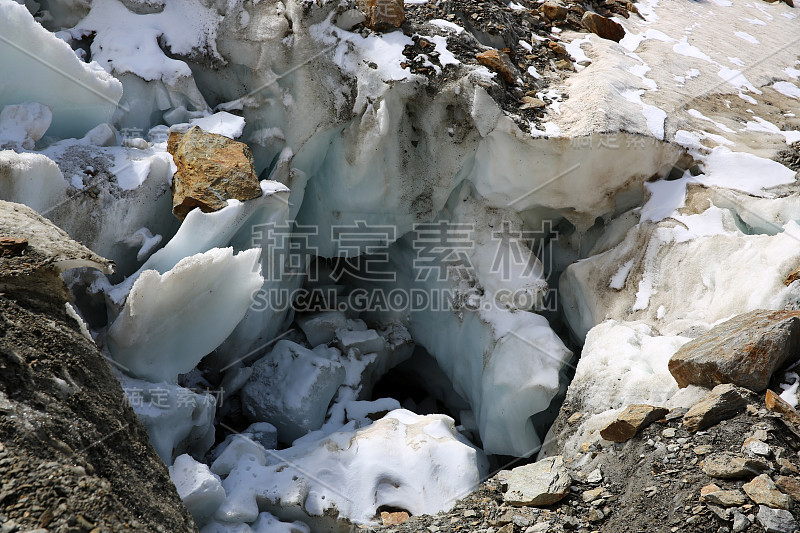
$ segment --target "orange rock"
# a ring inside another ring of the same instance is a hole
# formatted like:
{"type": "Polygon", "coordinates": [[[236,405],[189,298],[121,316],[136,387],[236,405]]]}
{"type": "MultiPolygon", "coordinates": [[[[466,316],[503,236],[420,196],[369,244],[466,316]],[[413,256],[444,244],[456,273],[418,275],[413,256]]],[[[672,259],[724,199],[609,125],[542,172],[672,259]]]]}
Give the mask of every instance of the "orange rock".
{"type": "Polygon", "coordinates": [[[385,511],[381,513],[382,524],[385,526],[398,525],[402,524],[407,521],[409,517],[408,513],[404,511],[394,512],[385,512],[385,511]]]}
{"type": "Polygon", "coordinates": [[[547,0],[540,8],[540,12],[546,16],[550,21],[558,21],[566,19],[568,12],[568,8],[563,5],[559,0],[547,0]]]}
{"type": "Polygon", "coordinates": [[[765,397],[765,403],[767,408],[772,411],[783,415],[785,420],[796,427],[800,427],[800,414],[792,406],[771,390],[767,389],[765,397]]]}
{"type": "Polygon", "coordinates": [[[516,71],[510,59],[506,54],[495,49],[491,49],[475,55],[479,63],[499,73],[507,83],[512,84],[516,81],[517,76],[516,71]]]}
{"type": "Polygon", "coordinates": [[[617,419],[606,426],[600,432],[602,438],[615,442],[623,442],[633,437],[636,433],[656,420],[662,418],[667,414],[669,410],[664,408],[647,405],[630,405],[618,415],[617,419]]]}
{"type": "Polygon", "coordinates": [[[779,490],[790,497],[797,502],[800,502],[800,480],[793,476],[792,477],[786,476],[780,476],[775,479],[776,485],[779,490]]]}
{"type": "Polygon", "coordinates": [[[173,157],[177,170],[173,179],[173,214],[182,221],[191,210],[198,206],[203,212],[212,212],[226,207],[228,198],[244,201],[260,197],[262,193],[257,175],[255,173],[251,151],[247,145],[224,136],[206,132],[196,126],[184,133],[174,132],[170,134],[167,146],[168,151],[173,157]]]}
{"type": "Polygon", "coordinates": [[[625,35],[625,30],[620,24],[610,19],[593,12],[585,12],[581,21],[585,28],[603,38],[619,42],[625,35]]]}
{"type": "Polygon", "coordinates": [[[28,246],[28,240],[24,238],[11,236],[0,236],[0,257],[11,257],[21,255],[28,246]]]}
{"type": "Polygon", "coordinates": [[[784,283],[787,287],[788,286],[795,281],[799,279],[800,279],[800,267],[799,267],[785,277],[784,283]]]}
{"type": "Polygon", "coordinates": [[[367,16],[364,25],[373,30],[384,30],[393,27],[400,27],[405,19],[404,4],[404,0],[357,0],[357,4],[359,8],[367,16]]]}

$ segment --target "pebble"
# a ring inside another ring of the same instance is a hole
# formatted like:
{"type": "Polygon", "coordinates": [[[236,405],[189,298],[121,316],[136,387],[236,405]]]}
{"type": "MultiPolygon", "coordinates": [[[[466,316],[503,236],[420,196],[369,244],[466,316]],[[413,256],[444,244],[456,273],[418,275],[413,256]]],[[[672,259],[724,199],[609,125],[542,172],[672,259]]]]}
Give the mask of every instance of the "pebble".
{"type": "Polygon", "coordinates": [[[601,482],[603,478],[601,470],[599,468],[595,468],[587,477],[587,482],[592,483],[597,483],[601,482]]]}
{"type": "Polygon", "coordinates": [[[519,527],[526,527],[531,525],[531,520],[523,515],[517,514],[513,516],[512,521],[513,524],[519,527]]]}
{"type": "Polygon", "coordinates": [[[541,522],[529,527],[525,531],[525,533],[548,533],[550,525],[548,522],[541,522]]]}
{"type": "Polygon", "coordinates": [[[733,510],[733,522],[732,529],[733,533],[740,533],[748,529],[751,525],[751,521],[747,517],[737,510],[733,510]]]}
{"type": "Polygon", "coordinates": [[[662,431],[662,436],[666,438],[671,438],[675,437],[676,431],[674,428],[667,428],[662,431]]]}
{"type": "Polygon", "coordinates": [[[743,450],[748,453],[765,457],[769,457],[771,454],[771,450],[769,445],[762,441],[758,440],[750,440],[746,445],[743,450]]]}
{"type": "Polygon", "coordinates": [[[693,450],[695,454],[700,455],[705,455],[709,453],[714,449],[711,445],[705,444],[706,445],[701,445],[695,446],[693,450]]]}

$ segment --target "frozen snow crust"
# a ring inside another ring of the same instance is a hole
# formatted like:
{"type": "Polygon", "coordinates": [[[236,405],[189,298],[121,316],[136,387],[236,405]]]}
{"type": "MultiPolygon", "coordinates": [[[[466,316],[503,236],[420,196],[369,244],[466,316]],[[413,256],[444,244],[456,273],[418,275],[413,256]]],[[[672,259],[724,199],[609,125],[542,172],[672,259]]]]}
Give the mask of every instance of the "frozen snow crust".
{"type": "MultiPolygon", "coordinates": [[[[381,509],[404,509],[415,515],[449,509],[489,472],[487,454],[522,456],[555,452],[544,434],[564,394],[588,413],[567,448],[598,438],[597,430],[628,404],[682,405],[697,391],[678,391],[667,369],[668,358],[687,340],[738,312],[800,306],[800,287],[784,278],[800,264],[800,205],[794,169],[772,159],[800,139],[800,63],[783,40],[799,33],[798,12],[783,4],[639,2],[641,16],[620,20],[628,34],[619,44],[569,30],[546,37],[564,44],[578,72],[534,71],[544,108],[536,118],[509,106],[513,89],[471,56],[485,47],[456,22],[412,23],[383,35],[362,29],[349,2],[216,2],[211,0],[43,2],[36,14],[47,30],[18,2],[0,0],[0,141],[0,198],[28,204],[118,266],[114,277],[80,271],[66,275],[93,335],[105,353],[202,532],[334,530],[377,521],[381,509]],[[195,126],[246,142],[253,152],[264,195],[208,214],[194,209],[181,224],[171,215],[172,160],[165,147],[168,134],[195,126]],[[427,388],[424,401],[383,397],[392,375],[427,388]],[[393,293],[429,297],[427,304],[384,305],[361,296],[393,293]],[[469,235],[440,249],[424,238],[436,227],[469,235]],[[321,306],[290,299],[300,291],[322,293],[321,306]],[[584,347],[568,391],[566,375],[580,346],[584,347]],[[439,55],[415,54],[423,35],[439,55]],[[37,46],[39,63],[11,44],[37,46]],[[445,307],[432,304],[435,294],[449,301],[445,307]]],[[[796,402],[797,374],[786,375],[785,397],[796,402]]],[[[527,50],[544,37],[526,34],[516,45],[527,50]]]]}

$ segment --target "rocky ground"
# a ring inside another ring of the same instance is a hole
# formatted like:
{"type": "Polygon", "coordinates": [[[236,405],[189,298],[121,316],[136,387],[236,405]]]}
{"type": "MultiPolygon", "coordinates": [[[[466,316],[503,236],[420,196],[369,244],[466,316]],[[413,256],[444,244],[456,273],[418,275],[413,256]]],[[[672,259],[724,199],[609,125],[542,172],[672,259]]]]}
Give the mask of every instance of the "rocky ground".
{"type": "MultiPolygon", "coordinates": [[[[543,4],[530,0],[508,3],[497,0],[469,1],[463,0],[449,0],[443,2],[413,3],[405,5],[405,21],[399,29],[414,39],[414,45],[406,48],[404,54],[409,60],[406,65],[411,71],[429,77],[432,87],[448,82],[448,70],[459,67],[442,66],[434,44],[423,36],[438,35],[447,38],[447,48],[462,63],[468,65],[483,65],[498,74],[499,86],[486,86],[494,99],[517,121],[519,126],[526,131],[530,128],[529,121],[538,124],[545,113],[547,106],[563,97],[546,91],[548,85],[562,81],[583,64],[576,67],[558,35],[564,31],[591,32],[582,19],[585,12],[591,10],[602,16],[638,16],[638,11],[630,1],[614,0],[584,3],[548,1],[543,4]],[[437,25],[429,24],[431,20],[445,21],[462,27],[466,31],[456,32],[437,25]]],[[[365,35],[376,31],[364,26],[359,31],[365,35]]]]}
{"type": "MultiPolygon", "coordinates": [[[[94,254],[70,240],[70,247],[58,242],[59,231],[38,216],[25,221],[22,229],[18,218],[4,216],[17,205],[0,201],[0,235],[16,237],[22,243],[15,249],[0,245],[0,381],[0,529],[3,533],[52,531],[64,533],[133,531],[172,532],[196,531],[193,520],[179,498],[165,466],[150,445],[146,431],[127,402],[121,388],[106,361],[80,324],[66,311],[63,287],[54,266],[59,260],[76,259],[74,251],[82,249],[88,259],[94,254]],[[41,237],[54,237],[49,243],[41,237]]],[[[34,212],[18,206],[24,218],[34,212]]]]}
{"type": "Polygon", "coordinates": [[[800,171],[800,142],[790,145],[787,149],[780,151],[776,159],[784,165],[793,170],[800,171]]]}
{"type": "MultiPolygon", "coordinates": [[[[750,532],[779,531],[791,533],[800,529],[796,506],[786,513],[757,504],[772,499],[772,505],[791,501],[780,490],[799,499],[800,437],[783,416],[767,409],[762,395],[746,394],[747,406],[739,415],[697,432],[688,431],[683,421],[684,409],[674,410],[627,441],[620,444],[605,440],[584,447],[583,453],[575,457],[564,457],[564,465],[569,475],[569,490],[563,498],[553,505],[524,506],[507,503],[509,471],[501,471],[484,483],[479,490],[460,501],[450,512],[432,516],[411,517],[401,525],[385,525],[374,530],[389,533],[476,531],[481,533],[608,532],[750,532]]],[[[566,405],[561,413],[575,423],[582,415],[566,405]]],[[[386,515],[385,522],[399,517],[386,515]]]]}

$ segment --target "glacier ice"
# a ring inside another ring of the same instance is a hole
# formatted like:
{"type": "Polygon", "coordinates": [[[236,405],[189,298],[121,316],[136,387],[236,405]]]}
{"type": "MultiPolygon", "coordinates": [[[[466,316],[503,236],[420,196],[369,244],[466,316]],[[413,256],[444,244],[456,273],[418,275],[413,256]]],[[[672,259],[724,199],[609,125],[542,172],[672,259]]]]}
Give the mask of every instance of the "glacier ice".
{"type": "Polygon", "coordinates": [[[420,416],[404,410],[394,410],[377,422],[361,429],[333,433],[323,440],[306,445],[268,453],[265,461],[251,454],[252,459],[243,461],[222,480],[228,497],[216,514],[215,519],[221,522],[253,522],[261,511],[268,511],[283,519],[301,519],[317,530],[331,525],[331,512],[357,523],[372,523],[381,505],[404,509],[415,515],[448,509],[477,486],[489,466],[483,454],[467,443],[455,430],[452,419],[443,415],[420,416]]]}
{"type": "Polygon", "coordinates": [[[207,452],[214,442],[214,420],[216,408],[216,398],[208,393],[194,391],[165,381],[156,383],[131,378],[118,371],[117,376],[132,408],[146,428],[152,445],[163,461],[168,465],[172,464],[174,458],[185,453],[201,456],[207,452]]]}
{"type": "MultiPolygon", "coordinates": [[[[22,203],[47,216],[52,210],[63,202],[67,191],[67,185],[57,165],[45,155],[34,153],[19,153],[9,150],[0,150],[0,197],[6,200],[22,203]]],[[[71,233],[76,239],[81,237],[71,233]]]]}
{"type": "MultiPolygon", "coordinates": [[[[457,262],[451,264],[452,258],[434,256],[421,261],[412,233],[390,246],[388,268],[397,275],[391,286],[412,292],[412,287],[440,300],[410,312],[388,313],[396,318],[407,322],[412,338],[432,355],[453,384],[455,391],[470,404],[479,428],[483,447],[487,453],[526,456],[536,452],[541,442],[531,417],[547,409],[561,387],[560,369],[573,355],[553,331],[544,317],[531,311],[541,304],[547,289],[542,266],[523,238],[522,223],[518,217],[494,210],[473,193],[473,188],[465,186],[455,193],[433,228],[443,221],[469,233],[469,244],[457,262]],[[518,370],[509,373],[509,366],[518,370]]],[[[362,289],[387,289],[378,282],[361,281],[362,289]]],[[[364,316],[386,320],[386,312],[368,312],[364,316]]]]}
{"type": "Polygon", "coordinates": [[[309,527],[300,521],[288,522],[281,521],[273,515],[266,512],[261,512],[251,526],[244,524],[235,524],[213,521],[209,522],[206,526],[201,529],[201,533],[310,533],[309,527]]]}
{"type": "Polygon", "coordinates": [[[337,390],[344,383],[346,373],[343,365],[338,360],[325,357],[327,350],[310,350],[288,340],[280,340],[271,352],[253,364],[253,374],[241,393],[245,413],[253,420],[269,422],[277,427],[280,440],[290,442],[313,430],[319,429],[324,421],[328,406],[337,390]]]}
{"type": "MultiPolygon", "coordinates": [[[[408,331],[400,324],[391,322],[383,325],[377,330],[370,329],[361,321],[345,319],[343,323],[350,327],[338,328],[328,342],[337,344],[341,350],[322,343],[310,349],[289,340],[279,340],[270,352],[252,364],[252,374],[240,393],[243,410],[250,420],[269,423],[277,426],[279,439],[284,442],[291,442],[326,426],[324,435],[341,425],[348,408],[357,410],[358,399],[369,397],[375,383],[391,369],[410,357],[413,345],[408,331]]],[[[336,315],[321,313],[327,319],[336,315]]]]}
{"type": "Polygon", "coordinates": [[[0,151],[0,170],[4,178],[0,183],[0,194],[5,198],[30,205],[91,248],[115,261],[121,274],[130,274],[142,263],[137,259],[138,251],[126,241],[136,230],[145,227],[168,240],[175,232],[179,224],[170,214],[171,199],[168,190],[172,175],[171,158],[166,152],[166,142],[156,143],[144,150],[108,145],[116,143],[116,131],[106,123],[94,127],[83,139],[68,139],[52,143],[39,152],[24,152],[0,151]]]}
{"type": "Polygon", "coordinates": [[[7,105],[0,112],[0,145],[10,144],[13,148],[15,144],[23,149],[32,150],[37,141],[42,138],[52,122],[52,113],[48,107],[36,102],[23,104],[7,105]]]}
{"type": "Polygon", "coordinates": [[[567,322],[577,338],[583,339],[589,330],[606,319],[627,320],[643,320],[666,334],[679,334],[693,326],[705,329],[734,315],[761,308],[781,308],[797,299],[797,288],[784,286],[784,279],[800,260],[800,254],[795,245],[799,229],[793,219],[798,208],[793,198],[772,200],[771,213],[762,210],[766,206],[744,196],[696,190],[687,198],[687,205],[698,206],[697,211],[674,215],[656,223],[645,221],[630,228],[618,245],[569,266],[560,279],[561,298],[567,322]],[[619,272],[619,266],[633,261],[619,289],[610,286],[612,280],[619,272]],[[745,232],[738,222],[744,217],[770,233],[745,232]],[[747,286],[749,291],[743,296],[729,288],[747,286]],[[765,224],[765,220],[775,220],[776,214],[787,221],[765,224]],[[717,207],[714,202],[728,207],[717,207]]]}
{"type": "Polygon", "coordinates": [[[174,462],[169,468],[169,475],[176,487],[179,496],[194,518],[198,526],[202,527],[213,515],[225,499],[225,491],[222,486],[219,478],[210,471],[208,466],[197,461],[186,453],[177,457],[174,462]]]}
{"type": "MultiPolygon", "coordinates": [[[[705,179],[703,175],[650,185],[650,198],[639,214],[637,209],[610,224],[612,237],[597,242],[587,258],[568,266],[560,278],[560,293],[566,321],[575,337],[586,342],[566,399],[588,414],[558,453],[599,438],[599,430],[628,404],[639,403],[672,407],[689,406],[703,391],[693,386],[680,391],[666,364],[682,344],[735,315],[758,309],[796,308],[800,299],[800,288],[797,283],[785,284],[787,274],[795,270],[800,258],[797,242],[800,237],[800,203],[796,194],[773,197],[759,185],[760,180],[742,181],[742,175],[732,181],[729,188],[699,186],[705,179]]],[[[711,171],[740,160],[738,155],[727,161],[712,161],[711,171]]],[[[556,453],[552,445],[542,453],[556,453]]],[[[715,159],[725,154],[717,151],[715,159]]]]}
{"type": "Polygon", "coordinates": [[[52,121],[47,131],[48,135],[60,138],[80,137],[97,125],[111,121],[122,95],[122,84],[106,72],[96,63],[86,64],[79,59],[69,45],[41,26],[22,4],[5,1],[0,4],[0,72],[4,73],[4,82],[0,88],[0,106],[33,102],[47,106],[52,113],[52,121]]]}
{"type": "MultiPolygon", "coordinates": [[[[115,260],[121,274],[109,280],[86,274],[95,303],[105,295],[110,328],[96,318],[93,334],[132,375],[120,379],[128,386],[168,391],[150,394],[146,406],[135,405],[163,459],[184,472],[188,498],[206,498],[206,481],[214,495],[202,518],[204,531],[303,531],[307,526],[276,521],[301,519],[316,528],[331,526],[334,506],[342,521],[373,522],[381,504],[417,513],[443,510],[484,471],[483,453],[468,446],[461,435],[473,436],[486,453],[524,456],[540,448],[549,410],[557,407],[572,353],[550,327],[548,303],[556,287],[565,323],[584,350],[569,394],[583,399],[588,417],[575,438],[596,439],[596,429],[626,403],[678,404],[689,399],[670,379],[665,362],[683,342],[733,314],[758,307],[776,308],[800,306],[799,287],[782,284],[800,260],[792,241],[799,237],[800,202],[791,191],[794,173],[765,158],[767,142],[747,154],[730,151],[750,143],[754,130],[713,133],[697,130],[690,114],[665,112],[678,104],[668,68],[649,68],[655,58],[677,68],[670,55],[683,21],[668,5],[658,26],[619,46],[593,37],[581,41],[593,64],[547,90],[547,121],[525,127],[498,106],[492,72],[455,62],[440,34],[430,37],[448,70],[433,83],[401,66],[409,38],[401,32],[367,36],[351,31],[359,15],[334,3],[98,0],[42,1],[44,23],[69,44],[55,41],[21,9],[0,4],[46,52],[101,93],[71,130],[64,129],[64,103],[48,94],[24,94],[15,78],[0,129],[17,152],[0,152],[0,196],[32,204],[94,250],[115,260]],[[233,201],[217,213],[192,212],[181,226],[169,213],[172,166],[163,137],[190,124],[243,140],[253,149],[264,196],[244,203],[233,201]],[[423,417],[402,411],[396,398],[373,399],[378,381],[404,360],[403,378],[424,383],[430,396],[419,404],[404,398],[403,405],[428,413],[436,398],[459,416],[461,428],[443,416],[423,417]],[[306,271],[365,253],[386,255],[395,278],[389,286],[356,276],[313,281],[306,271]],[[420,262],[419,235],[430,224],[471,226],[470,247],[437,263],[420,262]],[[359,308],[359,297],[396,291],[449,298],[447,309],[359,308]],[[320,310],[264,297],[275,293],[292,294],[299,288],[328,291],[320,310]],[[315,228],[297,265],[279,262],[309,226],[315,228]],[[217,386],[218,406],[188,409],[170,398],[205,398],[217,386]],[[379,239],[342,239],[340,234],[379,226],[387,231],[379,239]],[[677,163],[679,171],[698,163],[701,173],[658,182],[677,163]],[[209,284],[222,301],[191,300],[209,284]],[[226,438],[211,451],[215,415],[226,438]],[[193,263],[223,257],[213,275],[193,263]],[[288,242],[270,241],[267,228],[282,228],[288,242]],[[219,494],[214,475],[223,478],[224,501],[214,510],[219,494]],[[355,503],[329,489],[330,484],[358,497],[355,503]],[[181,453],[210,461],[210,472],[181,453]],[[325,485],[303,473],[323,471],[325,485]],[[93,64],[80,63],[88,47],[93,64]],[[744,297],[729,287],[749,288],[744,297]],[[749,174],[769,174],[757,183],[749,174]],[[398,456],[386,465],[387,450],[398,456]]],[[[783,68],[772,68],[791,52],[781,51],[747,75],[758,87],[783,68]]],[[[718,68],[682,81],[700,94],[718,68]]],[[[708,57],[725,57],[723,42],[703,48],[708,57]]],[[[20,60],[4,42],[10,53],[0,67],[17,67],[20,60]]]]}
{"type": "Polygon", "coordinates": [[[232,248],[216,249],[184,258],[163,275],[154,270],[144,270],[135,281],[120,314],[108,329],[107,342],[112,356],[118,365],[131,375],[156,382],[172,380],[195,367],[201,359],[220,345],[236,327],[252,303],[252,293],[260,288],[263,282],[258,266],[260,250],[254,249],[234,254],[232,248]]]}
{"type": "Polygon", "coordinates": [[[164,3],[164,8],[159,12],[138,15],[117,0],[96,0],[91,3],[90,11],[72,27],[64,30],[77,40],[89,34],[94,36],[91,46],[92,59],[120,81],[124,90],[120,105],[122,113],[119,119],[123,127],[144,130],[161,121],[164,114],[179,108],[205,112],[208,107],[193,78],[191,69],[184,61],[169,56],[161,47],[160,40],[173,56],[191,55],[195,50],[203,50],[213,57],[219,59],[215,49],[216,26],[222,17],[214,8],[196,0],[179,0],[164,3]]]}

